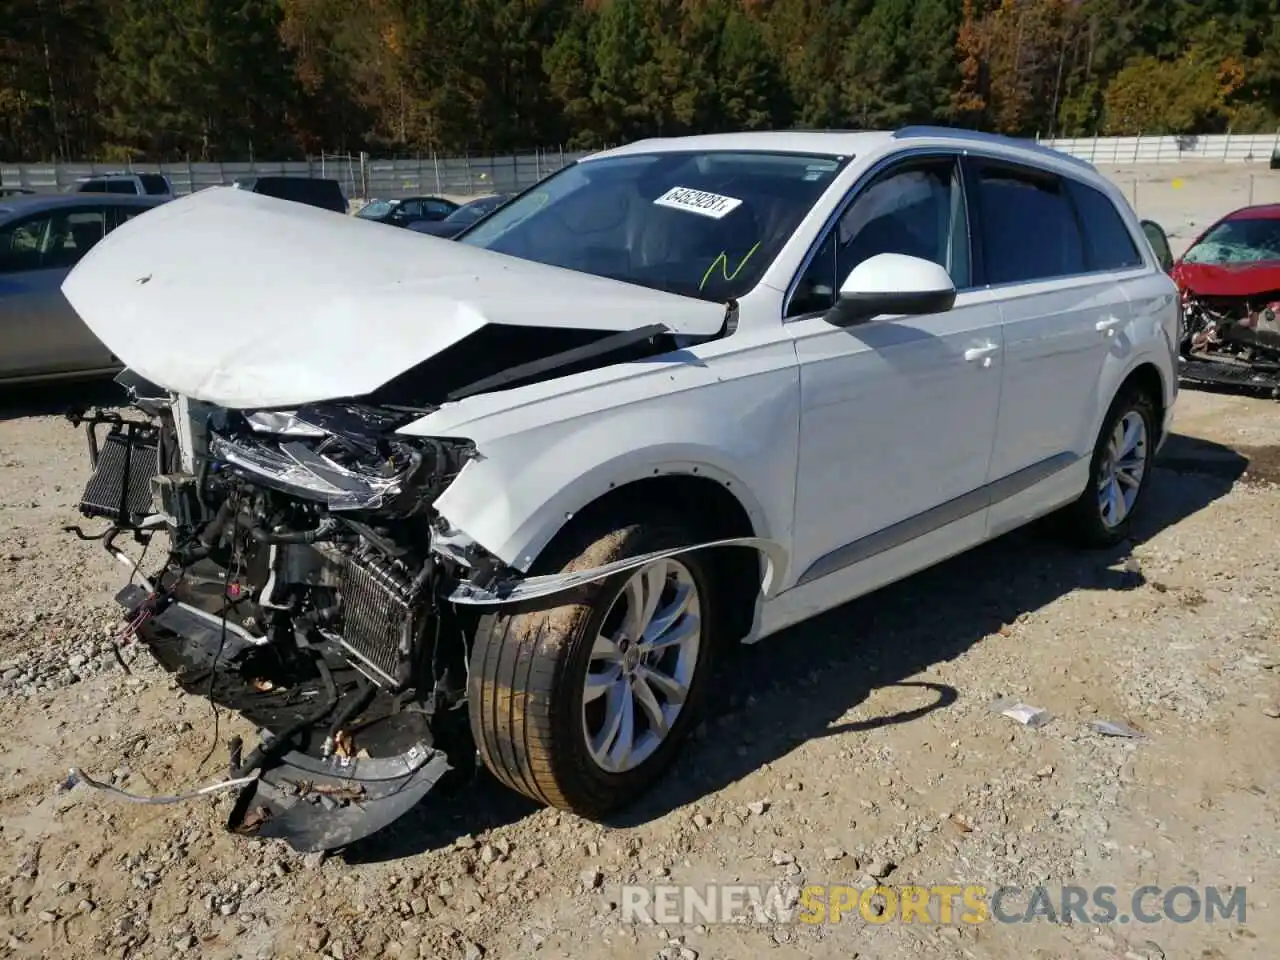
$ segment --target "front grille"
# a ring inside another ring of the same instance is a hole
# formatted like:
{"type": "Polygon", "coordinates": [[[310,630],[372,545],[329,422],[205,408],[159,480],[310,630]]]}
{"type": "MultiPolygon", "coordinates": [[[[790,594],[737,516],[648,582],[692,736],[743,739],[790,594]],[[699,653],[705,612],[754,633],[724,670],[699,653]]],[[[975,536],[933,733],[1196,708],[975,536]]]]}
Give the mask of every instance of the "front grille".
{"type": "Polygon", "coordinates": [[[118,523],[136,521],[152,512],[150,479],[158,473],[158,432],[149,424],[126,423],[114,425],[97,447],[93,473],[84,490],[79,507],[81,514],[87,517],[106,518],[118,523]]]}
{"type": "Polygon", "coordinates": [[[377,682],[395,688],[403,686],[409,680],[411,656],[417,627],[416,602],[411,583],[392,564],[369,552],[358,551],[348,557],[341,590],[342,618],[339,641],[354,657],[366,673],[377,682]]]}

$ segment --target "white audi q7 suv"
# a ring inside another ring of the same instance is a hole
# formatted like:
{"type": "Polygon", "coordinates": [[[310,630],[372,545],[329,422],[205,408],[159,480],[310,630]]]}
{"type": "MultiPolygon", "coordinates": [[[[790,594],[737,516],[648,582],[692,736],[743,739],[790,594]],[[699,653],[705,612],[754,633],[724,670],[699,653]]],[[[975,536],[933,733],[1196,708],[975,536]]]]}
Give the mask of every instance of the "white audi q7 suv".
{"type": "Polygon", "coordinates": [[[694,721],[724,644],[756,641],[1045,515],[1084,546],[1119,542],[1141,502],[1173,409],[1180,309],[1174,287],[1124,196],[1088,164],[1033,144],[952,129],[906,129],[894,133],[772,132],[645,141],[597,154],[557,172],[446,241],[241,191],[212,188],[168,204],[115,230],[75,267],[63,291],[90,327],[124,363],[134,410],[85,412],[95,469],[80,509],[107,522],[107,547],[136,570],[118,535],[165,542],[164,559],[119,594],[130,628],[189,690],[238,709],[267,732],[247,756],[233,748],[230,774],[243,781],[231,826],[309,849],[339,846],[387,825],[451,770],[479,759],[504,784],[539,801],[595,818],[629,801],[664,772],[694,721]]]}

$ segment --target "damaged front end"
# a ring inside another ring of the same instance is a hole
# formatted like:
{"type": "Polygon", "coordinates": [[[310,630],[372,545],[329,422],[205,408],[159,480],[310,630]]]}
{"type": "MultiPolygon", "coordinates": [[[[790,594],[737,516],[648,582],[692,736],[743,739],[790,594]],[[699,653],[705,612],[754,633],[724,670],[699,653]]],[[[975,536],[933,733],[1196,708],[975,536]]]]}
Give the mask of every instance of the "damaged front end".
{"type": "Polygon", "coordinates": [[[1280,397],[1280,289],[1246,296],[1214,296],[1202,295],[1189,291],[1183,293],[1182,304],[1184,322],[1180,353],[1180,378],[1186,381],[1269,392],[1274,397],[1280,397]]]}
{"type": "Polygon", "coordinates": [[[253,779],[241,789],[228,826],[237,832],[284,839],[301,850],[331,849],[370,835],[409,810],[449,772],[473,761],[465,704],[470,608],[458,610],[447,598],[469,574],[457,559],[433,553],[434,501],[474,453],[468,442],[398,436],[395,430],[428,411],[341,402],[305,405],[287,413],[236,411],[190,403],[125,373],[121,378],[142,417],[100,411],[71,414],[88,431],[93,473],[82,496],[81,514],[109,522],[103,545],[136,574],[118,596],[131,632],[187,690],[240,713],[261,730],[262,742],[246,753],[233,741],[228,776],[253,779]],[[165,558],[137,577],[151,543],[163,540],[165,558]],[[135,561],[115,543],[127,534],[142,552],[135,561]]]}

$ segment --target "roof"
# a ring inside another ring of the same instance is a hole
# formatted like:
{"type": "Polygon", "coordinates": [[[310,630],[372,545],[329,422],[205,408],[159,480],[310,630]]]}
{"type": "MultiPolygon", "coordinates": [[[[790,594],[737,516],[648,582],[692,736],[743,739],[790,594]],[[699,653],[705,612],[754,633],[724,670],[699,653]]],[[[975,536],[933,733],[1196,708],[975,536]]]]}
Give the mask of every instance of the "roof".
{"type": "Polygon", "coordinates": [[[820,131],[792,130],[788,131],[757,131],[699,135],[671,138],[650,138],[596,153],[589,159],[658,152],[742,150],[758,150],[810,154],[829,156],[854,156],[889,143],[894,135],[886,132],[824,130],[820,131]]]}
{"type": "Polygon", "coordinates": [[[1036,142],[960,128],[925,126],[911,126],[892,131],[818,130],[756,131],[643,140],[597,153],[586,159],[658,152],[735,150],[756,150],[810,154],[835,157],[865,155],[898,141],[904,144],[913,140],[953,146],[994,147],[1003,151],[1016,151],[1065,165],[1094,171],[1093,164],[1036,142]]]}
{"type": "Polygon", "coordinates": [[[1275,219],[1280,220],[1280,204],[1261,204],[1241,208],[1231,212],[1221,219],[1224,221],[1251,219],[1275,219]]]}
{"type": "Polygon", "coordinates": [[[94,206],[149,207],[165,202],[171,198],[162,196],[92,193],[70,193],[22,195],[0,199],[0,218],[55,210],[60,208],[89,205],[94,206]]]}

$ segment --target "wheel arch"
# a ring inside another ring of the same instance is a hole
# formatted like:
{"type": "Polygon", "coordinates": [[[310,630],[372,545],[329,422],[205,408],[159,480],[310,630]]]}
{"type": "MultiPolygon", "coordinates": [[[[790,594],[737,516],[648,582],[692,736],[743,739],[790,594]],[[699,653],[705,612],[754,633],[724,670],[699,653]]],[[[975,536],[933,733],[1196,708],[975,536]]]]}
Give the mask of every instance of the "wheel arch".
{"type": "MultiPolygon", "coordinates": [[[[664,513],[677,515],[689,528],[699,543],[731,538],[762,536],[751,513],[734,490],[732,482],[717,479],[697,467],[682,471],[661,472],[612,487],[567,518],[548,541],[540,555],[546,555],[561,538],[573,536],[577,529],[614,517],[624,522],[664,513]]],[[[715,565],[717,599],[722,605],[727,635],[736,640],[747,636],[754,622],[756,602],[761,592],[764,557],[756,550],[734,548],[723,550],[715,565]]],[[[774,570],[775,583],[785,571],[774,570]]]]}
{"type": "MultiPolygon", "coordinates": [[[[518,523],[498,499],[503,488],[477,481],[467,485],[467,496],[452,496],[453,487],[435,503],[443,516],[463,539],[475,544],[511,568],[531,576],[558,572],[545,567],[561,545],[586,527],[598,526],[603,519],[616,520],[619,525],[641,522],[648,516],[673,515],[688,525],[692,546],[732,538],[753,538],[769,541],[765,550],[740,547],[719,549],[716,590],[725,607],[726,630],[740,640],[751,632],[767,572],[769,589],[784,581],[789,557],[787,546],[772,536],[765,508],[735,473],[704,461],[670,459],[637,463],[629,457],[601,464],[556,493],[518,523]],[[482,502],[488,510],[475,509],[482,502]]],[[[482,461],[468,464],[455,483],[463,480],[467,471],[486,466],[482,461]]]]}
{"type": "Polygon", "coordinates": [[[1144,360],[1129,371],[1121,382],[1113,395],[1112,401],[1128,389],[1138,389],[1150,398],[1155,406],[1157,416],[1154,426],[1157,444],[1163,439],[1164,421],[1167,408],[1167,386],[1162,373],[1157,365],[1149,360],[1144,360]]]}

